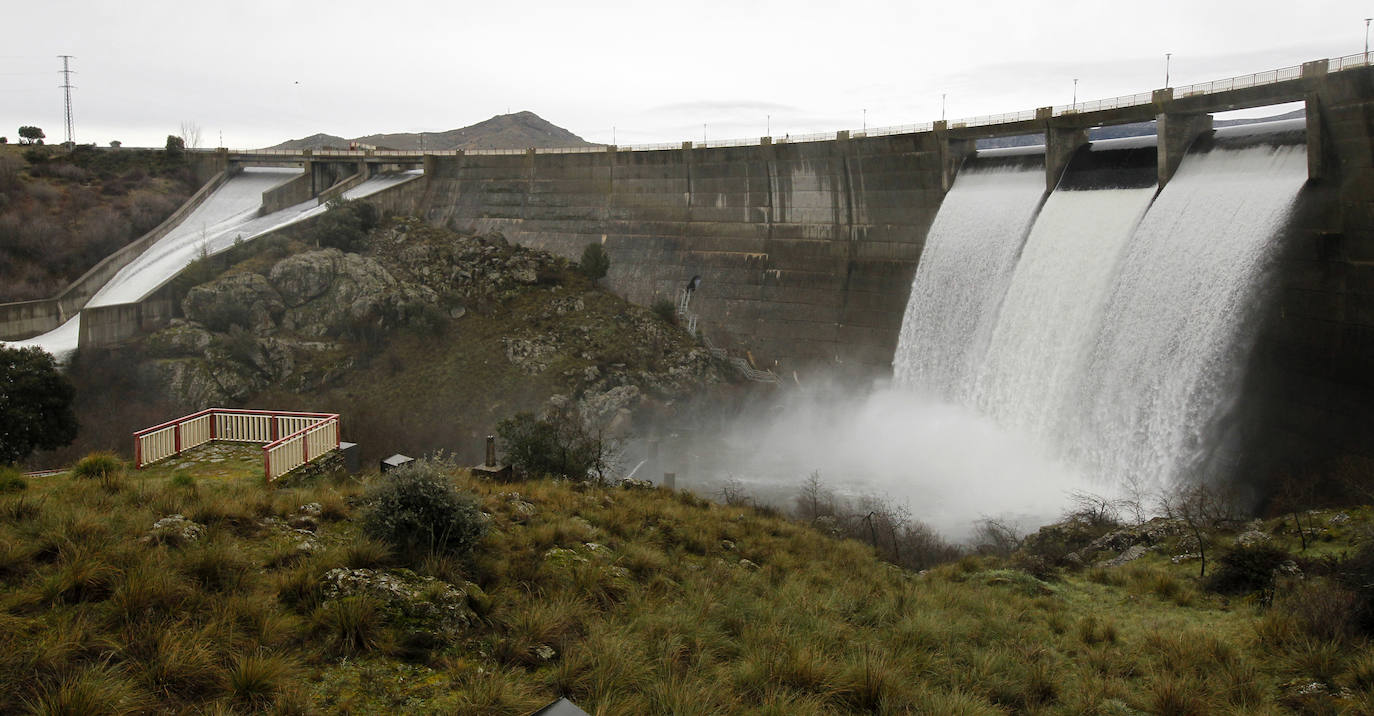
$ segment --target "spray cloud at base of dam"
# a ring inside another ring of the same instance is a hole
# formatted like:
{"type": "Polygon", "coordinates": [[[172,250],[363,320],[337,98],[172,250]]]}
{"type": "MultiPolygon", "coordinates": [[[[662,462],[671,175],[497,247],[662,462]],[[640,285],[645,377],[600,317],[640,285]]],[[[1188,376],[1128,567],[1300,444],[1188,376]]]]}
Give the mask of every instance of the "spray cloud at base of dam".
{"type": "Polygon", "coordinates": [[[1265,275],[1276,259],[1286,222],[1307,176],[1303,146],[1252,138],[1238,146],[1217,139],[1203,140],[1161,192],[1144,175],[1138,143],[1123,143],[1114,167],[1112,141],[1083,149],[1056,190],[1043,197],[1043,164],[972,160],[959,175],[932,226],[915,279],[894,363],[894,383],[853,399],[796,396],[745,427],[733,423],[723,440],[734,443],[726,469],[756,491],[787,500],[812,470],[842,493],[874,495],[907,507],[912,515],[952,538],[967,537],[980,518],[995,518],[1027,529],[1058,517],[1074,491],[1113,496],[1165,488],[1182,479],[1225,477],[1232,459],[1226,434],[1254,337],[1265,275]]]}

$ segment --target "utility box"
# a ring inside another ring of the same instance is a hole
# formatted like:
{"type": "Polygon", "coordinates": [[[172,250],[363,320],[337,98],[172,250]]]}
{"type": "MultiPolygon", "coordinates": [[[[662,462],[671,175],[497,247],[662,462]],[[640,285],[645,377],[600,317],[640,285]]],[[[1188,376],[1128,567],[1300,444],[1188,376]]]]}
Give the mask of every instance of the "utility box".
{"type": "Polygon", "coordinates": [[[383,459],[380,462],[380,469],[381,473],[386,473],[415,461],[415,459],[398,453],[383,459]]]}
{"type": "Polygon", "coordinates": [[[342,458],[345,471],[349,474],[357,474],[361,469],[359,444],[341,441],[338,449],[342,458]]]}

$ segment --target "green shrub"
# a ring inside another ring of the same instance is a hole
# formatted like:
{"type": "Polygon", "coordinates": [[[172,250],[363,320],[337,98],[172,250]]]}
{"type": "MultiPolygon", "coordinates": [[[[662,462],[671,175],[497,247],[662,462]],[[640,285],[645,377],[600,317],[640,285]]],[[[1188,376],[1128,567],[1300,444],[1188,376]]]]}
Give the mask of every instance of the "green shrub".
{"type": "Polygon", "coordinates": [[[604,277],[609,270],[610,260],[600,243],[595,242],[587,244],[583,252],[579,264],[579,270],[586,276],[594,281],[604,277]]]}
{"type": "Polygon", "coordinates": [[[71,470],[71,476],[80,479],[96,479],[106,483],[124,469],[124,463],[118,456],[108,452],[96,452],[88,455],[76,463],[71,470]]]}
{"type": "Polygon", "coordinates": [[[1273,571],[1290,558],[1289,553],[1281,548],[1262,543],[1248,546],[1238,546],[1218,557],[1218,565],[1206,583],[1207,589],[1217,593],[1235,595],[1244,594],[1271,589],[1274,580],[1273,571]]]}
{"type": "Polygon", "coordinates": [[[676,305],[670,300],[666,298],[660,298],[653,302],[651,309],[657,316],[666,322],[676,324],[677,320],[676,305]]]}
{"type": "Polygon", "coordinates": [[[4,466],[0,466],[0,493],[6,493],[21,492],[27,488],[28,484],[20,472],[16,469],[4,466]]]}
{"type": "Polygon", "coordinates": [[[517,471],[525,476],[546,475],[585,479],[590,475],[600,479],[607,472],[610,447],[602,437],[587,428],[577,410],[569,408],[555,411],[543,418],[536,418],[532,413],[519,413],[498,423],[497,432],[505,459],[517,471]]]}
{"type": "Polygon", "coordinates": [[[364,531],[370,536],[388,543],[400,553],[413,557],[436,553],[464,556],[470,553],[485,533],[486,524],[474,497],[457,491],[437,465],[427,460],[400,468],[388,474],[381,484],[369,494],[370,509],[364,517],[364,531]]]}
{"type": "Polygon", "coordinates": [[[365,247],[368,232],[377,226],[381,218],[375,206],[362,201],[337,199],[328,201],[329,210],[316,220],[306,235],[306,239],[313,241],[324,247],[334,247],[346,252],[357,252],[365,247]]]}
{"type": "MultiPolygon", "coordinates": [[[[252,314],[247,305],[234,301],[224,301],[208,305],[204,312],[203,320],[205,327],[211,331],[219,333],[228,332],[235,328],[242,330],[251,329],[253,325],[252,314]]],[[[247,338],[255,340],[250,331],[247,338]]]]}

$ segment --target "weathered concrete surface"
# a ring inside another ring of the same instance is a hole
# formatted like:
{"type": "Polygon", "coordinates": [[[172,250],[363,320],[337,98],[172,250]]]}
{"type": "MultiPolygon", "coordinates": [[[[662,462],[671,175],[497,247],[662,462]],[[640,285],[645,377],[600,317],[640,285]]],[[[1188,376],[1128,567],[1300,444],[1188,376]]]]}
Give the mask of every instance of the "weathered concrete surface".
{"type": "Polygon", "coordinates": [[[298,176],[274,188],[262,193],[262,206],[259,213],[265,215],[287,208],[308,200],[314,196],[312,192],[313,182],[313,176],[308,172],[304,172],[298,176]]]}
{"type": "Polygon", "coordinates": [[[1374,456],[1374,69],[1332,73],[1308,101],[1320,108],[1314,143],[1313,123],[1309,121],[1309,145],[1321,147],[1319,178],[1310,181],[1302,197],[1287,252],[1276,279],[1274,311],[1265,325],[1255,355],[1250,388],[1268,399],[1253,453],[1258,468],[1271,474],[1288,469],[1298,476],[1315,460],[1326,460],[1342,455],[1374,456]]]}
{"type": "Polygon", "coordinates": [[[923,238],[945,192],[945,150],[935,132],[838,141],[670,151],[434,157],[422,211],[429,221],[472,231],[500,231],[513,241],[576,259],[588,243],[601,242],[612,260],[607,285],[631,300],[646,305],[657,299],[672,299],[693,274],[704,278],[692,304],[707,335],[788,369],[804,365],[844,363],[861,372],[888,370],[923,238]]]}

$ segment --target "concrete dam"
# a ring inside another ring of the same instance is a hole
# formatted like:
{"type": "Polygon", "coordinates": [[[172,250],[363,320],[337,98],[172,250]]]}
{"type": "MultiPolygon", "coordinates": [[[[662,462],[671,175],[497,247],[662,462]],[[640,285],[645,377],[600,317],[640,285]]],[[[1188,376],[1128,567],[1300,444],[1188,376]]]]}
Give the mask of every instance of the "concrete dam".
{"type": "MultiPolygon", "coordinates": [[[[384,169],[423,166],[423,174],[370,195],[378,206],[465,231],[500,231],[513,242],[576,258],[591,241],[602,244],[612,260],[607,286],[639,304],[675,298],[690,276],[704,278],[691,305],[711,341],[803,382],[822,374],[861,377],[893,375],[905,387],[976,407],[1008,425],[1036,425],[1066,453],[1113,470],[1128,462],[1159,478],[1190,470],[1272,469],[1374,451],[1374,200],[1374,68],[1358,56],[1190,87],[879,134],[841,132],[821,141],[776,140],[629,151],[613,147],[564,151],[216,153],[203,157],[227,175],[245,164],[304,164],[303,177],[273,190],[285,205],[384,169]],[[1306,120],[1247,138],[1212,129],[1210,113],[1302,100],[1306,120]],[[1087,139],[1093,127],[1153,120],[1155,137],[1115,144],[1087,139]],[[1039,134],[1039,149],[978,151],[979,138],[1039,134]],[[1103,442],[1134,441],[1125,451],[1090,456],[1103,442]],[[1117,427],[1095,432],[1080,423],[1099,420],[1117,427]],[[1195,312],[1213,323],[1183,330],[1195,312]],[[1220,182],[1229,187],[1219,199],[1206,188],[1220,182]]],[[[110,326],[81,323],[81,344],[97,345],[158,324],[176,311],[153,292],[134,304],[103,307],[110,326]]]]}

